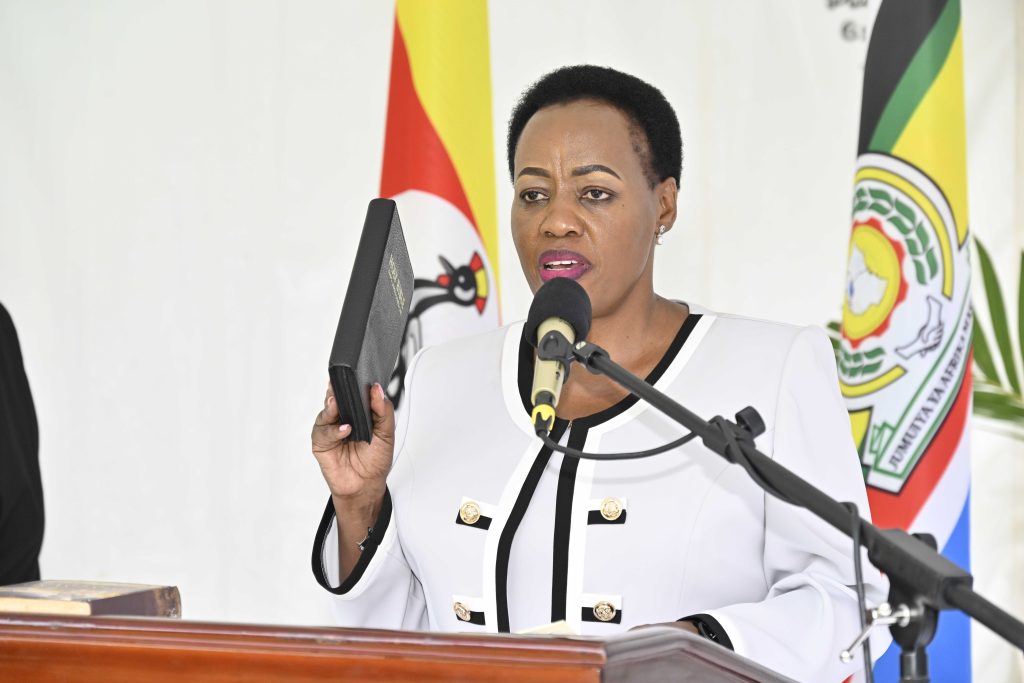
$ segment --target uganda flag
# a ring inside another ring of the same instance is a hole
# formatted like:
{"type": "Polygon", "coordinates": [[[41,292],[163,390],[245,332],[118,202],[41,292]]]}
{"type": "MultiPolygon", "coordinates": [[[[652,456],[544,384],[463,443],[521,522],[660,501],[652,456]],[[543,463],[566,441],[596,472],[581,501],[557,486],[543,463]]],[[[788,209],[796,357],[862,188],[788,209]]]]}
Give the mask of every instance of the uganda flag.
{"type": "Polygon", "coordinates": [[[440,3],[423,0],[398,0],[396,7],[389,94],[380,195],[397,201],[416,279],[402,354],[387,392],[397,406],[402,400],[405,367],[419,348],[498,325],[496,191],[493,145],[487,4],[484,0],[448,0],[440,3]]]}
{"type": "MultiPolygon", "coordinates": [[[[961,23],[959,0],[883,0],[872,31],[866,61],[845,297],[838,354],[839,377],[862,462],[873,520],[879,527],[895,527],[932,534],[945,555],[964,568],[969,568],[969,458],[968,419],[971,408],[971,342],[972,338],[961,23]]],[[[971,675],[969,622],[960,613],[944,612],[929,652],[933,681],[969,681],[971,675]]],[[[876,667],[880,680],[897,680],[898,650],[894,645],[876,667]]]]}

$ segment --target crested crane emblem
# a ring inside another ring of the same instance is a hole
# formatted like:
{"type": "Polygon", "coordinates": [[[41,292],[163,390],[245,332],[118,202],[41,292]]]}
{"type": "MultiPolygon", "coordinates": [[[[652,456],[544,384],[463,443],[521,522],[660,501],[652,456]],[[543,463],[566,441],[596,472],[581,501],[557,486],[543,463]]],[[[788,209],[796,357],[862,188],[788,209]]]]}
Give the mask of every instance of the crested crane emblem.
{"type": "Polygon", "coordinates": [[[482,316],[487,306],[489,293],[488,284],[489,277],[485,263],[479,252],[474,251],[466,264],[455,267],[444,255],[437,255],[443,271],[433,279],[415,278],[411,309],[403,335],[403,344],[397,364],[387,388],[388,395],[397,408],[404,394],[404,375],[412,358],[429,340],[424,340],[423,319],[427,312],[442,307],[449,309],[455,306],[472,309],[475,316],[482,316]]]}
{"type": "Polygon", "coordinates": [[[444,271],[433,280],[416,278],[414,288],[425,292],[440,288],[440,293],[432,294],[419,300],[410,314],[410,318],[418,317],[434,305],[448,302],[466,306],[474,306],[479,314],[483,314],[487,301],[487,276],[482,259],[478,252],[474,252],[468,264],[455,268],[442,254],[438,257],[444,271]]]}

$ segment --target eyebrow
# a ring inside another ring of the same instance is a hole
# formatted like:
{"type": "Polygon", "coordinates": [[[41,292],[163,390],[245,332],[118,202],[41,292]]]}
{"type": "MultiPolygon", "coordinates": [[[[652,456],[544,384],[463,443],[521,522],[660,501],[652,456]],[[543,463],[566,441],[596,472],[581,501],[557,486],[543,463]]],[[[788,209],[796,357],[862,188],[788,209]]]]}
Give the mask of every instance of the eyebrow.
{"type": "MultiPolygon", "coordinates": [[[[613,169],[601,164],[590,164],[573,169],[571,175],[575,177],[587,175],[591,173],[600,172],[606,173],[615,177],[621,180],[621,177],[613,169]]],[[[537,167],[525,167],[517,174],[516,178],[526,175],[532,175],[541,177],[550,178],[551,174],[544,169],[537,167]]]]}
{"type": "Polygon", "coordinates": [[[524,167],[519,173],[516,177],[520,177],[524,175],[533,175],[547,178],[551,177],[549,172],[541,168],[537,167],[524,167]]]}
{"type": "Polygon", "coordinates": [[[579,167],[572,170],[571,175],[575,177],[577,176],[581,176],[596,172],[601,172],[609,174],[621,180],[621,178],[613,169],[601,164],[593,164],[579,167]]]}

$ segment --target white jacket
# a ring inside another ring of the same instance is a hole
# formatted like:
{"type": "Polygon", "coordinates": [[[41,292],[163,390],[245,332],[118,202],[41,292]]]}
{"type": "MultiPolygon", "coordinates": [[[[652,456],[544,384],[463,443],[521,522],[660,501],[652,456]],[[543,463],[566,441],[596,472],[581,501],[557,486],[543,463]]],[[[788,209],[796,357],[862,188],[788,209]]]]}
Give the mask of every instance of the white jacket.
{"type": "MultiPolygon", "coordinates": [[[[335,594],[340,622],[351,626],[469,632],[516,631],[562,619],[583,635],[609,635],[640,625],[699,615],[740,654],[800,681],[841,681],[863,665],[840,663],[839,653],[859,631],[850,540],[810,514],[764,494],[740,467],[730,464],[695,440],[674,451],[639,460],[594,462],[552,455],[534,435],[525,402],[532,376],[532,349],[522,341],[522,322],[487,333],[423,350],[409,367],[387,500],[369,546],[350,577],[339,587],[336,524],[329,500],[313,551],[314,574],[335,594]]],[[[867,518],[868,505],[846,411],[839,394],[833,354],[822,330],[706,313],[692,313],[648,381],[700,416],[728,416],[749,405],[759,410],[768,430],[755,441],[762,451],[839,501],[853,501],[867,518]]],[[[628,398],[603,413],[555,426],[561,443],[592,452],[636,451],[673,441],[684,430],[648,405],[628,398]]],[[[865,559],[863,567],[869,606],[885,600],[888,584],[865,559]]],[[[888,634],[877,628],[872,653],[878,657],[888,644],[888,634]]]]}

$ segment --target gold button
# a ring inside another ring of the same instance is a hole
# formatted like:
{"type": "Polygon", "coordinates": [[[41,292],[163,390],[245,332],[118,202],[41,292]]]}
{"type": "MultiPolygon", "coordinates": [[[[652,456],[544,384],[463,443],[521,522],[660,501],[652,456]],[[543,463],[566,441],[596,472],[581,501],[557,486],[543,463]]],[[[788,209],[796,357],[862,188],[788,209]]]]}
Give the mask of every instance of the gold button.
{"type": "Polygon", "coordinates": [[[461,506],[459,513],[461,520],[468,525],[473,525],[480,519],[481,515],[480,505],[475,502],[469,501],[461,506]]]}
{"type": "Polygon", "coordinates": [[[613,605],[606,601],[599,601],[593,608],[593,614],[599,621],[606,622],[613,620],[615,617],[617,612],[613,605]]]}
{"type": "Polygon", "coordinates": [[[605,520],[612,521],[617,520],[621,515],[623,509],[620,499],[613,497],[607,497],[602,500],[600,511],[602,516],[605,520]]]}
{"type": "Polygon", "coordinates": [[[471,612],[465,605],[460,602],[455,602],[453,606],[456,615],[458,619],[462,620],[467,622],[471,620],[471,612]]]}

